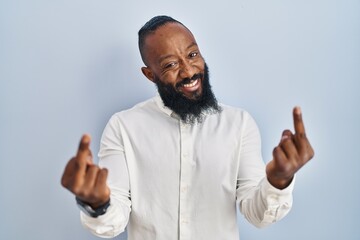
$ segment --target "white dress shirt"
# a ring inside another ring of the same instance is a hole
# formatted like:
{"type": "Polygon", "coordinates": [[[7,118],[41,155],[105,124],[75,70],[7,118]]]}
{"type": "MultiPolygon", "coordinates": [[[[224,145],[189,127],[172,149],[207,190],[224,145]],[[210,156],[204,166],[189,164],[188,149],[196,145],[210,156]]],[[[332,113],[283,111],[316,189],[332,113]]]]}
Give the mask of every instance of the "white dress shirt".
{"type": "Polygon", "coordinates": [[[238,203],[241,212],[249,222],[258,227],[263,227],[280,219],[288,213],[292,204],[292,192],[294,181],[286,189],[280,190],[271,186],[266,177],[264,163],[261,156],[261,140],[256,123],[246,111],[223,105],[221,113],[207,115],[202,123],[192,124],[185,124],[168,108],[164,106],[161,98],[157,96],[130,109],[114,114],[109,121],[103,133],[99,155],[99,165],[109,170],[108,183],[111,193],[111,204],[106,214],[92,219],[81,212],[81,219],[84,226],[97,236],[110,238],[122,233],[127,226],[129,240],[211,240],[238,240],[239,236],[236,215],[236,206],[238,203]]]}

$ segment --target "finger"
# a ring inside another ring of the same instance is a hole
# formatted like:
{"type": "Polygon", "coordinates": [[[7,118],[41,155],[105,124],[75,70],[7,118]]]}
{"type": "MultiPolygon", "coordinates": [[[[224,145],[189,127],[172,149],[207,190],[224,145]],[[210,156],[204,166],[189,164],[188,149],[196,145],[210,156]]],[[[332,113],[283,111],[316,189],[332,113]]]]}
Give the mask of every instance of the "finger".
{"type": "Polygon", "coordinates": [[[76,157],[75,156],[74,163],[74,175],[71,184],[70,190],[75,194],[82,191],[82,187],[83,187],[85,181],[86,171],[88,166],[93,164],[92,163],[92,155],[89,147],[91,139],[89,135],[85,134],[86,135],[83,135],[80,141],[79,146],[76,157]]]}
{"type": "Polygon", "coordinates": [[[70,159],[65,168],[61,179],[61,183],[63,187],[68,188],[69,186],[70,181],[71,181],[75,171],[75,158],[73,157],[74,158],[70,159]]]}
{"type": "Polygon", "coordinates": [[[103,189],[101,188],[107,187],[107,182],[108,170],[105,168],[101,169],[100,168],[99,174],[98,172],[95,188],[103,189]]]}
{"type": "Polygon", "coordinates": [[[88,166],[84,182],[83,187],[84,191],[84,195],[86,195],[88,194],[87,191],[91,191],[94,187],[96,182],[98,173],[99,173],[100,169],[98,166],[94,165],[89,165],[91,166],[88,166]]]}
{"type": "Polygon", "coordinates": [[[281,142],[285,142],[285,141],[293,138],[293,135],[291,131],[287,129],[288,130],[285,130],[282,132],[281,139],[279,144],[283,143],[281,142]]]}
{"type": "Polygon", "coordinates": [[[274,170],[276,171],[276,175],[283,173],[287,171],[288,161],[287,157],[284,151],[283,150],[280,146],[274,148],[273,153],[274,170]]]}
{"type": "Polygon", "coordinates": [[[100,195],[99,198],[102,198],[104,202],[108,200],[110,196],[110,191],[107,185],[108,170],[105,167],[98,172],[96,183],[95,186],[95,191],[100,195]]]}
{"type": "Polygon", "coordinates": [[[81,172],[85,172],[86,171],[86,167],[88,164],[92,164],[92,154],[89,146],[90,146],[91,137],[89,135],[85,134],[86,135],[83,135],[80,141],[76,157],[76,162],[78,167],[81,172]]]}
{"type": "Polygon", "coordinates": [[[294,137],[290,130],[285,130],[282,135],[282,137],[281,141],[279,145],[285,154],[288,159],[292,159],[298,155],[296,145],[295,147],[294,137]]]}
{"type": "Polygon", "coordinates": [[[78,150],[78,154],[80,154],[90,150],[89,146],[91,141],[91,139],[90,135],[86,134],[84,134],[81,139],[79,145],[78,150]]]}
{"type": "Polygon", "coordinates": [[[305,137],[305,129],[304,124],[302,119],[302,115],[301,108],[298,106],[293,109],[293,116],[294,122],[295,134],[301,137],[305,137]]]}

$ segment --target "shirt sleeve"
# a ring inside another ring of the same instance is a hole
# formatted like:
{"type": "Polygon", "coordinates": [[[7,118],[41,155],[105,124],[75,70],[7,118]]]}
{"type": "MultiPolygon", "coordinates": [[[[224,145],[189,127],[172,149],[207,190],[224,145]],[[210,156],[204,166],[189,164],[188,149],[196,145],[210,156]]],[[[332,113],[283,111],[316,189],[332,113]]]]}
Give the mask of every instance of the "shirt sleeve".
{"type": "Polygon", "coordinates": [[[101,140],[100,150],[98,155],[99,157],[99,166],[108,169],[108,176],[107,183],[111,191],[110,200],[110,205],[105,214],[95,218],[90,217],[81,212],[79,216],[84,227],[90,230],[90,232],[99,237],[108,238],[115,237],[125,230],[128,223],[131,209],[131,202],[129,177],[121,131],[121,124],[116,115],[114,115],[109,121],[104,130],[101,140]]]}
{"type": "Polygon", "coordinates": [[[264,227],[281,219],[290,211],[292,204],[292,194],[295,178],[287,188],[281,190],[274,187],[268,182],[265,172],[265,165],[261,156],[261,140],[258,128],[253,118],[248,113],[244,117],[245,124],[243,125],[242,134],[240,145],[240,159],[237,183],[237,201],[239,205],[240,212],[244,215],[247,220],[258,228],[264,227]]]}

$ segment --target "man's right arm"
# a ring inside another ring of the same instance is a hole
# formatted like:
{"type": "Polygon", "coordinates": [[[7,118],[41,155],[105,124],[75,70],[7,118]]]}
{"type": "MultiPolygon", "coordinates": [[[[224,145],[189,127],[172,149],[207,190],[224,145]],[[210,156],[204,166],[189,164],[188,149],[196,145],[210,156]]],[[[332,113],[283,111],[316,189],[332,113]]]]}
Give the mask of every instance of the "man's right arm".
{"type": "Polygon", "coordinates": [[[95,208],[105,203],[110,199],[110,205],[105,214],[94,218],[86,215],[81,211],[81,221],[85,228],[97,236],[106,238],[115,236],[123,232],[128,222],[131,206],[129,184],[129,178],[125,160],[125,156],[121,140],[116,138],[119,134],[114,133],[115,129],[111,122],[110,120],[104,132],[101,142],[100,159],[99,167],[92,162],[92,155],[89,147],[90,137],[85,134],[81,140],[79,149],[77,155],[69,161],[65,169],[62,179],[62,185],[70,191],[82,201],[95,208]]]}

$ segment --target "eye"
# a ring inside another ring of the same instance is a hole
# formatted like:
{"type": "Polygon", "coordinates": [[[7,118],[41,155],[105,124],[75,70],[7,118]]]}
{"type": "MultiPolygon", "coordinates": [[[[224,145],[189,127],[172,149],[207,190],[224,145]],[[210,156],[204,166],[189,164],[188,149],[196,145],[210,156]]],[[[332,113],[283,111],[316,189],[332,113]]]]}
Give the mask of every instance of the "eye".
{"type": "Polygon", "coordinates": [[[165,69],[170,68],[175,66],[177,64],[175,62],[171,62],[167,64],[166,63],[164,67],[165,69]]]}
{"type": "Polygon", "coordinates": [[[165,68],[169,68],[175,65],[176,64],[172,62],[172,63],[167,64],[166,63],[165,68]]]}
{"type": "Polygon", "coordinates": [[[193,58],[197,56],[198,54],[198,52],[191,52],[189,55],[190,58],[193,58]]]}

